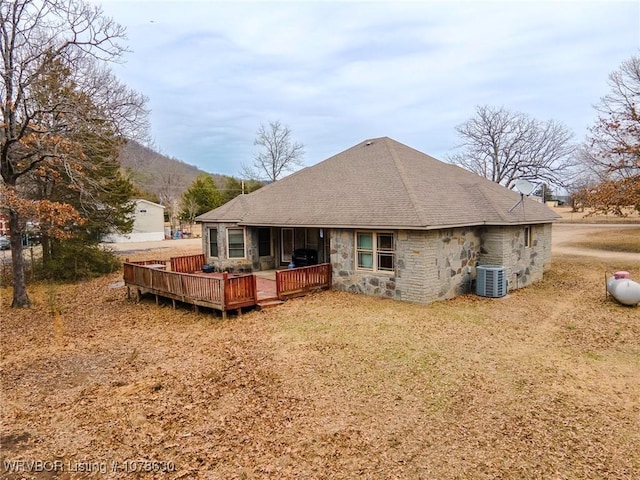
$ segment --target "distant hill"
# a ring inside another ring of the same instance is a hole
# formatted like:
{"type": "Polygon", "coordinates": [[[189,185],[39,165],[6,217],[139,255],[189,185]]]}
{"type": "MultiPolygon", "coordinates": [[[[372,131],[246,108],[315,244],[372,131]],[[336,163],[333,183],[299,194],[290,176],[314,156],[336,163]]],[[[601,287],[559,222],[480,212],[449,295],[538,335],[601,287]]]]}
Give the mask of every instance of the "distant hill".
{"type": "Polygon", "coordinates": [[[154,201],[166,204],[181,198],[182,194],[191,184],[199,174],[208,173],[214,177],[220,187],[224,184],[224,175],[211,174],[184,162],[157,152],[152,149],[134,141],[128,141],[122,149],[120,155],[120,162],[134,184],[142,191],[147,193],[149,197],[156,197],[154,201]]]}

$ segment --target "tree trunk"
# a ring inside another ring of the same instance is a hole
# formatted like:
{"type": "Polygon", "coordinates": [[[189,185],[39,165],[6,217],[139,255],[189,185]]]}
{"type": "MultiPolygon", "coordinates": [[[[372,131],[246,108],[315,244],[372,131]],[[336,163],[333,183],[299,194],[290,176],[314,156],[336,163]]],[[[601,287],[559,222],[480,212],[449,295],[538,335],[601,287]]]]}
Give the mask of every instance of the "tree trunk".
{"type": "Polygon", "coordinates": [[[42,262],[43,270],[47,268],[50,262],[51,258],[51,242],[49,236],[45,233],[41,233],[42,262]]]}
{"type": "Polygon", "coordinates": [[[23,252],[22,237],[23,230],[20,224],[19,214],[13,210],[9,210],[9,222],[11,237],[10,236],[12,263],[13,285],[13,296],[12,307],[19,308],[25,308],[30,307],[30,300],[27,294],[25,275],[23,252]]]}

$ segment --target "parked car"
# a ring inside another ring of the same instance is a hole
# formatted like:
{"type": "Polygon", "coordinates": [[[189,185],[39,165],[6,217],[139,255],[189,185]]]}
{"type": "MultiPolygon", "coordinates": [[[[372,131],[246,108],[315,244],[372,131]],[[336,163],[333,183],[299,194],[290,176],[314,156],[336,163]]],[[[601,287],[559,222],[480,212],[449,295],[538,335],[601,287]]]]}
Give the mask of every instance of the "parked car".
{"type": "Polygon", "coordinates": [[[7,236],[0,236],[0,250],[9,250],[10,248],[10,242],[7,236]]]}

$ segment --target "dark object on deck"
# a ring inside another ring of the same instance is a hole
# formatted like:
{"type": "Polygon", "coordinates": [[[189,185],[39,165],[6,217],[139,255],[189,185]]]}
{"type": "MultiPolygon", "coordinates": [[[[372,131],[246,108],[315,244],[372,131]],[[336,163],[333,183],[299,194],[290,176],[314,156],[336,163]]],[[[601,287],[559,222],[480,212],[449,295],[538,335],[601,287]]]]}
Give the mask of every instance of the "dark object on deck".
{"type": "Polygon", "coordinates": [[[202,271],[205,273],[213,273],[215,270],[215,266],[206,264],[202,266],[202,271]]]}
{"type": "Polygon", "coordinates": [[[308,249],[297,249],[293,251],[292,258],[295,267],[302,267],[314,265],[318,264],[318,255],[316,250],[308,249]]]}

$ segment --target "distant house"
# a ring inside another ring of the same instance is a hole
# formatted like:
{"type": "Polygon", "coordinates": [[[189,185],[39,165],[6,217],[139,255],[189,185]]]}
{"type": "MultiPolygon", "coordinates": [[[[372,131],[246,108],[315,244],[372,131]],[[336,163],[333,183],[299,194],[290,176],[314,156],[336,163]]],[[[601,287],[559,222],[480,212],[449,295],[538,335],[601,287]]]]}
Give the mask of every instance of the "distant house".
{"type": "Polygon", "coordinates": [[[368,140],[311,167],[306,168],[250,194],[237,197],[223,206],[197,217],[203,228],[203,247],[207,262],[221,269],[262,270],[288,267],[295,249],[304,248],[316,251],[319,263],[330,262],[332,266],[332,288],[420,303],[449,298],[468,291],[479,265],[502,265],[511,289],[523,287],[541,279],[551,256],[551,223],[558,218],[549,208],[461,168],[442,162],[389,138],[385,137],[368,140]]]}
{"type": "Polygon", "coordinates": [[[137,199],[135,202],[135,208],[133,214],[133,228],[131,233],[123,234],[111,234],[105,237],[103,241],[111,243],[133,242],[154,241],[165,239],[164,226],[164,206],[142,199],[137,199]]]}

